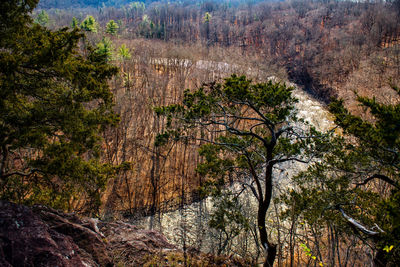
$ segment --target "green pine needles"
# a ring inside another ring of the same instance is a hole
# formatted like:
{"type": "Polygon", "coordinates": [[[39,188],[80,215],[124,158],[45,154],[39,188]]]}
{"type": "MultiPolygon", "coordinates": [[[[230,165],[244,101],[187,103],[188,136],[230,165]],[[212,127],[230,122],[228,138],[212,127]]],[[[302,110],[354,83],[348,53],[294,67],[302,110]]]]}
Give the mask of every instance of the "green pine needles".
{"type": "MultiPolygon", "coordinates": [[[[376,266],[398,266],[400,262],[400,128],[400,104],[384,104],[377,102],[375,98],[358,97],[359,104],[369,111],[370,120],[353,115],[345,108],[342,100],[334,100],[330,105],[330,111],[334,114],[336,124],[342,128],[344,135],[333,137],[328,144],[329,148],[319,161],[309,166],[308,170],[303,172],[294,179],[294,189],[283,198],[287,205],[292,206],[283,215],[292,218],[293,222],[301,220],[314,229],[320,231],[326,227],[335,230],[337,237],[337,247],[346,247],[349,240],[360,240],[374,251],[373,261],[376,266]]],[[[325,259],[318,259],[334,266],[335,258],[325,259]]],[[[398,88],[393,85],[393,89],[399,93],[398,88]]],[[[318,251],[318,246],[314,246],[314,252],[318,251]]],[[[318,245],[318,239],[313,243],[318,245]]]]}
{"type": "MultiPolygon", "coordinates": [[[[257,220],[256,224],[258,229],[262,249],[266,251],[266,266],[272,266],[277,252],[276,244],[271,241],[266,228],[266,215],[272,199],[274,186],[273,180],[275,175],[273,169],[281,163],[291,161],[308,162],[322,150],[316,149],[318,144],[323,144],[322,140],[324,137],[307,124],[297,119],[294,106],[297,101],[292,95],[293,88],[271,81],[264,83],[254,83],[243,76],[232,75],[222,83],[214,83],[208,84],[193,92],[186,89],[182,103],[155,108],[156,113],[166,118],[168,130],[160,134],[156,139],[157,145],[163,145],[171,138],[188,142],[199,141],[205,143],[200,149],[200,154],[204,159],[197,169],[200,174],[208,178],[207,184],[211,185],[212,191],[234,181],[250,189],[258,203],[257,220]],[[301,123],[305,127],[298,127],[301,123]]],[[[231,210],[224,215],[216,213],[211,226],[221,231],[227,229],[223,218],[233,216],[238,225],[246,223],[244,219],[236,214],[230,214],[231,210]]],[[[218,205],[233,204],[232,199],[219,198],[227,203],[218,205]]]]}
{"type": "Polygon", "coordinates": [[[115,168],[100,161],[101,144],[101,132],[105,127],[118,123],[118,117],[113,111],[113,96],[107,83],[108,79],[117,73],[117,68],[106,63],[105,54],[97,53],[89,47],[85,57],[79,53],[78,43],[82,40],[83,36],[77,28],[72,30],[65,28],[55,31],[51,31],[37,24],[33,24],[27,13],[35,7],[37,1],[9,1],[1,4],[2,12],[13,14],[0,29],[0,88],[0,198],[23,203],[41,203],[67,210],[75,209],[75,201],[79,200],[87,213],[97,213],[100,203],[100,195],[106,184],[107,179],[115,172],[115,168]]]}

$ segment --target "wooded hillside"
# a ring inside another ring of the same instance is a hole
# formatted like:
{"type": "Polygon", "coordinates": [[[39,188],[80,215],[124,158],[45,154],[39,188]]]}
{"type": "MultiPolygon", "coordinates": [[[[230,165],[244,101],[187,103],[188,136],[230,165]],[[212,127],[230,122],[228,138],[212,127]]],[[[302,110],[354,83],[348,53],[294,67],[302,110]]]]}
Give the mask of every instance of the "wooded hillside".
{"type": "MultiPolygon", "coordinates": [[[[370,94],[373,88],[385,87],[389,78],[397,79],[399,72],[399,43],[400,29],[398,17],[399,11],[398,1],[388,2],[367,2],[361,3],[341,1],[327,3],[316,1],[268,2],[262,1],[201,1],[185,1],[183,2],[158,2],[150,3],[134,2],[119,8],[106,6],[90,11],[103,27],[111,19],[120,22],[119,36],[128,39],[142,38],[157,39],[172,43],[199,44],[205,47],[239,47],[242,54],[258,55],[259,61],[270,60],[284,67],[290,80],[304,86],[310,93],[325,101],[329,101],[330,96],[348,97],[353,89],[349,88],[354,85],[370,94]],[[365,81],[371,74],[376,76],[374,85],[365,81]]],[[[59,10],[54,14],[58,25],[69,25],[73,15],[84,20],[73,12],[59,10]]]]}
{"type": "Polygon", "coordinates": [[[36,10],[37,0],[22,1],[10,0],[1,2],[0,79],[2,97],[0,101],[0,198],[26,204],[41,203],[68,211],[74,211],[107,219],[123,218],[131,220],[148,215],[147,227],[163,230],[163,212],[177,211],[174,237],[182,248],[186,266],[188,250],[237,255],[268,266],[324,265],[335,266],[364,265],[395,266],[399,264],[399,140],[400,28],[400,1],[372,2],[335,1],[259,1],[245,0],[227,1],[43,1],[36,10]],[[308,107],[313,101],[307,97],[302,110],[297,109],[297,99],[289,82],[293,82],[333,113],[328,117],[339,126],[318,131],[307,121],[307,116],[317,116],[308,107]],[[199,212],[189,230],[187,212],[196,201],[199,212]],[[298,168],[293,162],[305,164],[298,168]],[[207,197],[212,203],[200,201],[207,197]]]}

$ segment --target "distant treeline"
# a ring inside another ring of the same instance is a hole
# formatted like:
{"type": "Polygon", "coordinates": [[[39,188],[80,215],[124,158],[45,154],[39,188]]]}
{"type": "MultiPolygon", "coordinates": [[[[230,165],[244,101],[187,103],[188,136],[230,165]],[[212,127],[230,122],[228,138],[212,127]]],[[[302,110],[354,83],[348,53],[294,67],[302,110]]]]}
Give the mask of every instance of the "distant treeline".
{"type": "MultiPolygon", "coordinates": [[[[400,0],[380,2],[328,1],[295,0],[291,1],[266,1],[254,0],[196,1],[192,0],[176,1],[153,1],[97,0],[88,0],[83,3],[88,7],[77,9],[56,9],[48,10],[55,23],[53,27],[70,26],[72,17],[76,17],[80,22],[88,15],[92,15],[104,29],[110,19],[118,23],[118,37],[126,40],[139,38],[156,39],[175,44],[200,44],[204,47],[236,47],[241,49],[241,53],[258,55],[260,60],[268,59],[285,68],[290,80],[304,86],[312,94],[327,103],[332,96],[341,95],[338,88],[345,86],[351,75],[358,80],[371,77],[371,73],[357,74],[358,69],[362,71],[367,64],[377,78],[376,86],[381,87],[389,80],[396,80],[400,72],[400,0]]],[[[55,0],[57,1],[43,0],[42,7],[58,6],[73,7],[78,1],[55,0]]]]}
{"type": "MultiPolygon", "coordinates": [[[[119,7],[136,1],[126,0],[64,0],[41,0],[39,4],[39,8],[49,9],[50,8],[73,8],[96,7],[112,7],[119,7]]],[[[252,4],[257,2],[261,2],[263,0],[220,0],[222,1],[214,0],[182,0],[184,1],[176,0],[144,0],[140,1],[135,2],[141,2],[148,5],[154,2],[161,3],[177,3],[185,6],[193,4],[201,5],[209,3],[215,4],[222,3],[227,3],[230,5],[237,6],[243,4],[252,4]]],[[[271,0],[271,2],[275,2],[279,0],[271,0]]]]}
{"type": "MultiPolygon", "coordinates": [[[[41,0],[39,4],[39,8],[49,9],[52,8],[77,8],[92,7],[113,6],[119,6],[127,4],[133,1],[125,0],[72,0],[41,0]]],[[[153,2],[155,2],[151,0],[148,0],[144,1],[140,1],[146,3],[153,2]]]]}

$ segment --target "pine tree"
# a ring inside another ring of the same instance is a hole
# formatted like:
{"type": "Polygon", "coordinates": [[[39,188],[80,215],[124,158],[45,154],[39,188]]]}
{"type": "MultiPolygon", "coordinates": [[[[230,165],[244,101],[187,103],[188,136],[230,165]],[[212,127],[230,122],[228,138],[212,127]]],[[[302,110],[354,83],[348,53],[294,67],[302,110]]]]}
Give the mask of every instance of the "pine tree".
{"type": "MultiPolygon", "coordinates": [[[[330,111],[334,114],[336,123],[342,128],[344,136],[336,136],[329,141],[329,152],[324,155],[321,160],[310,166],[308,170],[300,174],[295,180],[296,185],[294,190],[289,193],[286,199],[286,204],[297,203],[296,207],[288,208],[297,210],[297,216],[302,216],[305,221],[317,229],[322,228],[326,225],[335,225],[342,242],[347,246],[349,236],[358,238],[375,251],[374,262],[375,266],[398,266],[400,262],[400,143],[400,104],[384,104],[377,102],[375,98],[358,97],[358,101],[368,112],[372,118],[368,120],[352,114],[344,107],[342,100],[335,100],[330,105],[330,111]]],[[[393,86],[394,90],[400,94],[398,87],[393,86]]]]}
{"type": "Polygon", "coordinates": [[[42,10],[38,15],[36,19],[35,18],[35,23],[37,23],[41,25],[42,26],[46,26],[47,22],[48,24],[49,18],[49,17],[46,11],[44,10],[42,10]]]}
{"type": "Polygon", "coordinates": [[[107,61],[109,61],[113,59],[113,53],[114,47],[111,40],[108,38],[103,38],[101,42],[98,43],[95,52],[107,61]]]}
{"type": "MultiPolygon", "coordinates": [[[[206,142],[200,149],[200,154],[205,161],[197,167],[198,173],[209,178],[208,183],[219,186],[227,184],[229,179],[234,180],[251,190],[258,204],[257,225],[261,246],[266,252],[265,266],[272,266],[275,260],[278,246],[271,240],[266,227],[266,215],[272,199],[274,186],[274,169],[281,163],[293,161],[307,162],[314,156],[315,148],[314,136],[321,136],[311,127],[304,125],[304,131],[293,123],[300,123],[296,116],[294,105],[297,101],[292,95],[293,88],[277,83],[268,82],[254,84],[243,76],[232,75],[221,84],[213,83],[204,86],[193,92],[186,89],[182,103],[156,108],[156,113],[166,117],[169,130],[159,135],[156,140],[156,145],[162,145],[172,138],[186,142],[195,141],[206,142]]],[[[242,220],[238,216],[234,220],[242,220]]],[[[219,224],[217,219],[214,226],[219,224]]]]}
{"type": "Polygon", "coordinates": [[[73,17],[72,20],[71,24],[71,28],[74,28],[72,29],[79,27],[79,22],[76,17],[73,17]]]}
{"type": "Polygon", "coordinates": [[[123,61],[131,58],[131,55],[129,50],[126,46],[125,44],[122,44],[118,50],[118,57],[123,61]]]}
{"type": "Polygon", "coordinates": [[[209,12],[206,12],[203,18],[204,22],[205,23],[209,23],[211,19],[212,16],[211,15],[209,12]]]}
{"type": "Polygon", "coordinates": [[[118,24],[113,20],[111,20],[107,23],[106,28],[106,33],[113,35],[116,35],[119,28],[118,24]]]}
{"type": "Polygon", "coordinates": [[[78,44],[84,36],[78,29],[61,29],[54,32],[34,23],[29,15],[38,1],[1,1],[2,25],[0,29],[0,105],[0,198],[29,204],[38,202],[64,209],[72,209],[71,202],[75,196],[86,202],[87,211],[93,213],[97,211],[100,204],[100,195],[105,186],[107,179],[114,171],[114,167],[100,163],[100,134],[104,127],[117,123],[118,117],[113,111],[113,97],[107,82],[109,78],[117,73],[117,68],[107,64],[103,55],[96,53],[89,47],[85,57],[79,53],[78,44]]]}
{"type": "Polygon", "coordinates": [[[97,33],[98,29],[98,24],[93,16],[87,16],[83,21],[81,24],[81,29],[83,29],[85,31],[97,33]]]}

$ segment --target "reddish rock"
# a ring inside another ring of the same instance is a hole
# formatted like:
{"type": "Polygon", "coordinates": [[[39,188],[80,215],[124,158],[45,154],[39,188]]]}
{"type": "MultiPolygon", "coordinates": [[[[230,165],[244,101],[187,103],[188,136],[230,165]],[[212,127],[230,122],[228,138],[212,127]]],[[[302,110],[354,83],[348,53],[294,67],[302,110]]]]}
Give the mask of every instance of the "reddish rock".
{"type": "Polygon", "coordinates": [[[123,222],[104,222],[91,218],[80,218],[74,214],[66,214],[47,207],[38,205],[31,208],[0,200],[0,267],[17,266],[66,267],[113,266],[118,263],[124,266],[142,266],[148,258],[156,254],[165,253],[177,249],[167,241],[165,237],[156,231],[144,230],[123,222]]]}
{"type": "Polygon", "coordinates": [[[52,229],[28,208],[24,206],[18,205],[8,202],[0,201],[0,266],[47,266],[51,267],[58,266],[85,267],[84,263],[78,253],[79,249],[73,241],[71,237],[62,234],[52,229]]]}
{"type": "Polygon", "coordinates": [[[109,255],[106,244],[104,243],[100,234],[87,227],[83,226],[84,224],[79,218],[72,214],[64,214],[44,206],[35,206],[34,209],[37,214],[54,230],[64,235],[71,237],[76,245],[82,250],[91,256],[97,265],[102,266],[113,266],[111,258],[109,255]]]}
{"type": "Polygon", "coordinates": [[[170,244],[164,236],[158,232],[150,230],[146,230],[140,229],[133,225],[122,222],[106,223],[99,222],[98,226],[105,236],[109,244],[110,250],[111,248],[117,262],[119,262],[129,266],[142,266],[146,261],[149,255],[161,254],[178,249],[174,245],[170,244]]]}

